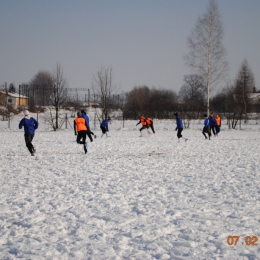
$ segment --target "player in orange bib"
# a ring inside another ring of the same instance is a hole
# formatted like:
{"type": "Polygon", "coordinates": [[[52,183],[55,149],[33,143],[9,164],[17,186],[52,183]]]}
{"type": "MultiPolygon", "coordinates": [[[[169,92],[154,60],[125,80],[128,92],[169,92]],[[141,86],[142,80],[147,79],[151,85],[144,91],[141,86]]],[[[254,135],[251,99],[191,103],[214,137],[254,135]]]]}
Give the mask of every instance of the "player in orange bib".
{"type": "Polygon", "coordinates": [[[216,132],[216,136],[218,136],[219,131],[220,133],[221,121],[221,117],[217,114],[215,118],[217,125],[215,127],[216,132]]]}
{"type": "Polygon", "coordinates": [[[147,126],[146,118],[142,115],[140,118],[139,122],[136,124],[136,126],[141,123],[142,125],[142,126],[139,130],[141,135],[140,138],[142,136],[142,132],[141,131],[145,129],[148,129],[148,124],[147,126]]]}
{"type": "Polygon", "coordinates": [[[84,146],[85,155],[87,152],[87,148],[86,137],[88,128],[87,127],[87,123],[85,119],[82,116],[81,112],[77,112],[77,117],[74,121],[74,127],[75,135],[77,135],[76,143],[77,142],[79,144],[83,144],[84,146]],[[82,141],[80,140],[83,139],[82,141]]]}
{"type": "Polygon", "coordinates": [[[150,127],[155,135],[155,131],[153,126],[153,122],[152,118],[147,118],[146,120],[148,129],[150,127]]]}

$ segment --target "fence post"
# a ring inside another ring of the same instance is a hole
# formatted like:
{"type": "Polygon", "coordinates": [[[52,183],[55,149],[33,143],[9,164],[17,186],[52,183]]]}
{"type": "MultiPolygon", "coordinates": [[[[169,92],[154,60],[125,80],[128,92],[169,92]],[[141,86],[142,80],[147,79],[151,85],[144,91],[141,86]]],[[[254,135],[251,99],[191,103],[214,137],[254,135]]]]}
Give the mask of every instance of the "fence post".
{"type": "Polygon", "coordinates": [[[9,111],[8,123],[8,127],[10,130],[10,113],[9,111]]]}

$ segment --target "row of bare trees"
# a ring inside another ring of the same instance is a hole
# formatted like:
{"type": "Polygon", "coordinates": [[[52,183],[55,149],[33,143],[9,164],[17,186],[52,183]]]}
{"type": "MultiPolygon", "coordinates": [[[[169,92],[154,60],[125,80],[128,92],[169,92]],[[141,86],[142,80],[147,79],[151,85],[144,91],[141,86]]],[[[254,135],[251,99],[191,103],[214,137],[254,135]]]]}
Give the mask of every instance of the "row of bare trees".
{"type": "Polygon", "coordinates": [[[92,83],[92,88],[93,92],[96,96],[100,98],[101,111],[101,115],[102,119],[104,119],[108,117],[111,112],[115,107],[116,103],[114,96],[119,91],[118,87],[114,82],[113,70],[112,67],[104,68],[106,67],[101,67],[99,71],[97,71],[96,75],[93,76],[92,83]]]}
{"type": "MultiPolygon", "coordinates": [[[[83,108],[80,102],[73,100],[69,93],[68,85],[60,64],[58,62],[55,70],[51,73],[47,71],[39,71],[28,84],[22,84],[19,88],[19,93],[29,96],[29,109],[34,111],[37,103],[37,108],[44,106],[46,117],[46,119],[55,131],[59,129],[64,120],[63,116],[60,112],[62,108],[68,107],[70,105],[79,110],[83,108]]],[[[119,98],[115,99],[115,95],[117,92],[117,87],[113,81],[113,72],[111,67],[107,68],[101,67],[101,69],[93,76],[92,85],[93,94],[97,102],[100,103],[101,111],[100,120],[108,117],[112,110],[121,107],[122,99],[121,97],[119,106],[119,98]]]]}
{"type": "MultiPolygon", "coordinates": [[[[178,111],[184,114],[185,118],[198,118],[207,111],[207,115],[212,110],[227,116],[227,118],[231,117],[240,118],[244,117],[246,121],[248,112],[258,112],[259,108],[259,104],[252,101],[251,95],[256,92],[253,74],[246,59],[243,61],[233,84],[224,87],[222,91],[214,97],[212,93],[219,82],[227,76],[228,63],[224,60],[226,52],[222,44],[223,31],[220,17],[217,5],[214,0],[210,0],[209,5],[203,16],[198,18],[196,25],[191,35],[188,39],[189,54],[185,56],[186,63],[195,73],[184,76],[184,83],[178,94],[171,90],[164,90],[142,86],[136,87],[125,95],[124,101],[121,106],[126,118],[132,118],[136,119],[141,114],[146,114],[152,117],[159,118],[171,118],[173,113],[178,111]]],[[[102,101],[102,105],[105,115],[109,114],[109,108],[113,107],[111,100],[111,94],[115,89],[112,83],[112,69],[107,69],[98,73],[93,82],[96,89],[100,90],[99,94],[105,98],[102,101]]]]}
{"type": "MultiPolygon", "coordinates": [[[[125,94],[117,94],[118,88],[114,83],[113,73],[112,68],[106,68],[102,67],[93,77],[92,84],[92,89],[97,101],[99,101],[101,109],[101,118],[103,119],[109,116],[114,109],[122,109],[125,118],[136,119],[142,114],[155,118],[172,118],[174,112],[179,111],[188,119],[193,119],[198,118],[205,113],[205,109],[207,102],[207,85],[203,76],[196,74],[184,75],[184,83],[178,94],[171,90],[151,88],[144,86],[135,87],[129,92],[125,94]]],[[[231,114],[238,115],[246,114],[251,111],[253,107],[247,95],[255,91],[254,83],[254,76],[246,60],[244,60],[241,66],[239,73],[232,86],[224,88],[221,92],[211,99],[212,105],[212,109],[227,116],[231,114]]],[[[55,122],[52,128],[59,128],[59,109],[64,106],[67,101],[68,104],[68,93],[66,89],[66,83],[60,65],[58,65],[52,77],[47,73],[40,72],[36,75],[31,83],[37,84],[39,86],[50,86],[48,95],[49,105],[56,110],[53,116],[50,110],[50,122],[55,122]]],[[[76,106],[80,110],[80,104],[76,106]]]]}
{"type": "Polygon", "coordinates": [[[125,97],[125,103],[123,109],[125,118],[136,119],[142,114],[150,117],[157,118],[171,118],[173,115],[173,111],[176,111],[177,107],[177,95],[174,91],[168,90],[163,90],[154,88],[150,89],[149,87],[145,86],[141,86],[139,87],[134,87],[134,89],[127,93],[125,97]]]}
{"type": "MultiPolygon", "coordinates": [[[[151,88],[147,86],[136,86],[129,92],[124,95],[118,93],[118,86],[114,83],[114,79],[112,67],[105,68],[103,67],[93,76],[92,83],[92,90],[101,108],[101,118],[103,119],[109,116],[114,109],[121,108],[125,118],[137,119],[142,114],[155,118],[172,118],[174,112],[179,111],[187,118],[198,118],[206,112],[215,111],[224,115],[228,118],[239,119],[243,118],[247,121],[247,114],[251,112],[258,112],[259,108],[259,103],[253,103],[250,95],[256,92],[253,74],[248,64],[247,59],[243,61],[237,76],[232,84],[227,84],[218,94],[213,97],[212,94],[217,85],[226,78],[228,71],[228,64],[225,59],[226,53],[225,49],[222,43],[223,35],[223,29],[220,14],[215,0],[209,0],[209,4],[206,10],[197,20],[191,34],[188,38],[188,54],[184,56],[185,63],[191,70],[191,74],[184,76],[184,84],[182,85],[178,94],[171,90],[151,88]]],[[[70,98],[68,92],[67,83],[60,65],[58,63],[53,74],[46,71],[41,71],[36,74],[29,84],[37,87],[37,91],[34,90],[30,92],[30,105],[34,107],[35,96],[38,104],[48,105],[50,110],[49,118],[54,130],[59,128],[59,113],[60,109],[69,103],[70,98]]],[[[80,104],[76,104],[78,109],[80,104]]]]}
{"type": "Polygon", "coordinates": [[[246,123],[249,117],[248,116],[249,113],[260,113],[260,91],[257,91],[255,85],[254,76],[252,71],[246,59],[242,63],[233,84],[229,84],[225,87],[216,95],[212,99],[212,106],[215,110],[220,112],[227,118],[230,128],[235,128],[237,124],[243,120],[246,123]]]}
{"type": "Polygon", "coordinates": [[[41,106],[45,106],[45,112],[46,116],[45,119],[51,126],[56,132],[61,126],[62,120],[60,112],[60,109],[63,108],[68,101],[69,97],[68,92],[68,86],[67,81],[63,73],[63,69],[59,63],[57,63],[53,73],[46,71],[39,71],[32,79],[29,83],[26,83],[19,86],[19,94],[25,95],[29,97],[29,109],[32,111],[38,111],[41,106]]]}
{"type": "MultiPolygon", "coordinates": [[[[136,87],[125,95],[124,111],[126,118],[136,119],[142,114],[156,118],[171,118],[174,112],[178,111],[187,119],[196,119],[201,117],[205,113],[205,109],[207,105],[207,84],[203,76],[195,74],[184,75],[184,83],[179,92],[178,95],[173,91],[169,90],[163,90],[154,88],[150,89],[149,87],[145,86],[136,87]]],[[[242,63],[233,84],[228,84],[217,94],[210,99],[211,106],[211,110],[221,114],[228,119],[228,122],[232,128],[236,127],[238,121],[244,119],[245,123],[248,117],[248,113],[260,113],[260,91],[256,91],[253,73],[246,59],[242,63]]]]}

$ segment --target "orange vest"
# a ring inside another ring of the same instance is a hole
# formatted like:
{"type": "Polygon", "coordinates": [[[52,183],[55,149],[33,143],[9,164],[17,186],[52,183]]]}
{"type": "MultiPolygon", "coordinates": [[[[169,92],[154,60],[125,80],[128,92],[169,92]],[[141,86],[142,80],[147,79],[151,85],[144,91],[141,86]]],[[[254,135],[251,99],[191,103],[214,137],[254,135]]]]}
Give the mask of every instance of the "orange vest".
{"type": "Polygon", "coordinates": [[[141,117],[140,120],[143,126],[146,126],[147,125],[145,117],[141,117]]]}
{"type": "Polygon", "coordinates": [[[77,132],[85,130],[86,132],[87,130],[86,122],[84,118],[79,117],[74,120],[76,124],[76,126],[77,132]]]}
{"type": "Polygon", "coordinates": [[[148,125],[151,125],[152,123],[152,119],[151,118],[147,118],[146,122],[147,122],[148,125]]]}
{"type": "Polygon", "coordinates": [[[218,126],[222,125],[221,124],[221,118],[219,117],[215,117],[215,119],[217,123],[218,126]]]}

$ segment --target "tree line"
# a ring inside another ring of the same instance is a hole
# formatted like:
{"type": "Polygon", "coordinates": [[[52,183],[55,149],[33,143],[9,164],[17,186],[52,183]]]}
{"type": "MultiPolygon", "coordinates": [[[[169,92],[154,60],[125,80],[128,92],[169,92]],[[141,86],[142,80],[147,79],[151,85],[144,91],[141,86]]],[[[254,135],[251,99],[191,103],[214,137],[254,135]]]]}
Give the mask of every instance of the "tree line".
{"type": "MultiPolygon", "coordinates": [[[[242,62],[237,75],[232,83],[225,81],[228,74],[228,64],[225,59],[226,51],[222,43],[223,35],[223,28],[217,4],[215,0],[209,0],[209,4],[205,12],[196,21],[195,26],[188,38],[188,48],[189,52],[184,56],[185,63],[192,73],[184,76],[183,83],[178,93],[170,89],[159,89],[154,87],[144,86],[136,86],[130,91],[126,93],[119,93],[119,89],[115,82],[112,67],[101,67],[93,76],[91,85],[92,95],[95,101],[100,104],[101,112],[100,117],[103,119],[111,115],[112,111],[119,108],[123,113],[123,118],[128,119],[136,119],[142,114],[155,118],[172,118],[174,112],[178,111],[184,118],[189,119],[201,118],[203,114],[213,111],[220,113],[228,119],[230,127],[236,127],[237,123],[243,119],[246,122],[248,118],[248,114],[252,112],[260,112],[259,98],[254,100],[254,96],[257,92],[253,73],[246,59],[242,62]],[[221,89],[217,94],[213,95],[214,91],[222,83],[221,89]]],[[[55,71],[51,73],[47,71],[39,71],[27,85],[37,86],[37,91],[34,90],[29,92],[30,104],[32,111],[36,105],[48,106],[50,111],[50,121],[56,130],[59,126],[59,110],[67,106],[73,106],[78,109],[82,106],[76,98],[76,100],[69,94],[68,85],[62,71],[60,64],[57,64],[55,71]],[[53,107],[56,112],[52,115],[53,107]]]]}
{"type": "MultiPolygon", "coordinates": [[[[205,113],[205,108],[207,104],[207,86],[204,79],[201,75],[194,74],[184,75],[184,83],[178,93],[171,90],[164,90],[142,86],[136,87],[126,94],[125,101],[124,110],[127,118],[136,119],[142,114],[145,114],[150,117],[159,118],[172,118],[174,112],[178,111],[180,113],[187,119],[195,119],[202,118],[205,113]]],[[[256,90],[253,73],[246,59],[242,63],[233,84],[229,83],[210,99],[211,106],[211,110],[221,114],[226,117],[231,119],[235,122],[243,118],[246,121],[248,117],[248,113],[260,113],[260,91],[256,90]],[[259,93],[259,97],[255,99],[251,95],[259,93]]]]}
{"type": "MultiPolygon", "coordinates": [[[[207,104],[207,85],[204,77],[198,74],[193,74],[185,75],[183,79],[183,84],[177,94],[174,90],[153,88],[146,86],[136,86],[129,92],[118,94],[118,88],[114,82],[113,71],[111,67],[107,68],[102,67],[93,77],[92,86],[92,102],[94,97],[95,101],[100,104],[101,113],[100,117],[103,119],[111,115],[114,110],[122,110],[124,119],[138,119],[142,114],[153,118],[164,119],[172,119],[175,112],[179,112],[186,120],[202,118],[207,104]]],[[[228,119],[231,128],[235,128],[238,122],[242,120],[247,121],[248,114],[253,112],[260,113],[260,103],[249,97],[255,93],[259,93],[256,88],[253,73],[246,59],[242,63],[235,79],[233,83],[226,84],[216,95],[210,98],[211,110],[222,115],[228,119]]],[[[58,129],[61,121],[59,110],[72,105],[75,109],[82,109],[82,104],[76,100],[72,100],[60,64],[57,64],[53,74],[47,72],[39,71],[28,84],[30,86],[37,86],[37,91],[31,91],[31,95],[30,109],[33,111],[36,105],[35,100],[37,100],[37,109],[46,102],[45,106],[45,113],[48,113],[48,120],[54,129],[58,129]]]]}

